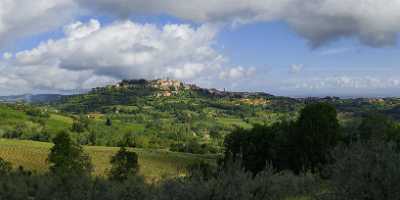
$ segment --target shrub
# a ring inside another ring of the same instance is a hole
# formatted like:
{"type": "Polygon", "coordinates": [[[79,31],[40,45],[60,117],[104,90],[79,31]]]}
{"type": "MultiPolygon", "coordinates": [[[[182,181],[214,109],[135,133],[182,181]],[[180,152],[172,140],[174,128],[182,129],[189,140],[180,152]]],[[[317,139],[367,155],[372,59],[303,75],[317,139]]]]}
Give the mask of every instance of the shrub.
{"type": "Polygon", "coordinates": [[[188,174],[189,177],[194,178],[198,178],[209,179],[215,176],[217,171],[217,167],[210,164],[210,163],[204,161],[200,161],[191,164],[186,167],[188,174]]]}
{"type": "Polygon", "coordinates": [[[157,197],[156,199],[165,200],[173,199],[178,200],[195,200],[202,199],[225,200],[278,200],[307,195],[314,191],[314,185],[317,185],[314,178],[311,176],[297,176],[290,173],[282,172],[276,174],[272,167],[268,167],[257,175],[254,177],[252,173],[241,170],[241,164],[235,163],[237,164],[230,165],[227,169],[220,171],[213,177],[204,179],[192,178],[172,180],[164,182],[159,189],[160,191],[156,193],[157,197]]]}
{"type": "Polygon", "coordinates": [[[361,141],[376,140],[391,141],[400,142],[400,130],[396,122],[392,119],[382,114],[376,113],[369,113],[363,117],[362,121],[359,127],[358,126],[359,136],[361,140],[361,141]]]}
{"type": "Polygon", "coordinates": [[[26,110],[26,114],[33,117],[48,118],[50,117],[49,113],[39,108],[35,108],[34,107],[30,108],[26,110]]]}
{"type": "Polygon", "coordinates": [[[108,119],[107,117],[105,125],[108,126],[112,126],[112,121],[109,117],[108,119]]]}
{"type": "Polygon", "coordinates": [[[15,173],[6,176],[0,175],[0,199],[21,200],[30,199],[53,200],[89,200],[93,199],[100,200],[112,200],[116,199],[127,200],[199,200],[203,199],[222,200],[277,200],[307,196],[314,192],[314,186],[320,184],[311,176],[296,176],[291,173],[283,172],[277,173],[270,167],[260,173],[256,176],[241,169],[239,164],[234,164],[222,171],[218,171],[208,177],[194,176],[164,180],[156,184],[146,184],[141,176],[130,176],[124,181],[112,181],[102,178],[68,176],[62,177],[53,174],[39,175],[31,175],[15,173]]]}
{"type": "Polygon", "coordinates": [[[90,120],[86,117],[82,115],[77,119],[75,119],[72,125],[71,130],[71,131],[75,132],[80,133],[87,131],[89,128],[90,120]]]}
{"type": "Polygon", "coordinates": [[[345,200],[343,199],[364,200],[400,199],[400,153],[396,151],[394,145],[374,141],[376,142],[360,143],[354,144],[349,147],[341,147],[336,149],[333,154],[336,162],[328,168],[330,176],[330,192],[322,196],[322,199],[345,200]]]}
{"type": "Polygon", "coordinates": [[[113,180],[121,181],[126,180],[129,176],[134,176],[138,173],[139,169],[138,158],[137,154],[134,152],[129,152],[125,147],[121,147],[117,154],[112,157],[111,159],[111,163],[112,167],[110,171],[110,178],[113,180]]]}
{"type": "Polygon", "coordinates": [[[9,174],[12,169],[12,167],[11,163],[8,162],[1,158],[0,159],[0,175],[4,175],[9,174]]]}
{"type": "Polygon", "coordinates": [[[218,150],[214,147],[208,144],[204,143],[205,144],[200,144],[199,142],[195,140],[191,140],[191,141],[184,143],[174,143],[170,145],[170,150],[176,152],[182,152],[195,154],[199,154],[216,153],[217,151],[218,150]]]}

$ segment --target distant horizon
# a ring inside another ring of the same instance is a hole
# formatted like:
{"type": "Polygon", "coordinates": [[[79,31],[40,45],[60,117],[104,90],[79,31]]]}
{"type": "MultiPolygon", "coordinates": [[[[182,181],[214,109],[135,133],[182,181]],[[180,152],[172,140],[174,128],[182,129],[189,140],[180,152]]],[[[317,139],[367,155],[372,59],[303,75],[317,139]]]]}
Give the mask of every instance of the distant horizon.
{"type": "MultiPolygon", "coordinates": [[[[199,87],[207,89],[216,89],[220,91],[233,92],[245,92],[264,93],[269,94],[275,96],[287,97],[292,98],[317,98],[334,97],[338,97],[342,99],[346,99],[369,98],[393,98],[400,97],[400,95],[388,95],[376,93],[377,94],[368,94],[364,95],[360,94],[339,94],[335,93],[329,94],[330,93],[322,94],[306,94],[308,93],[300,94],[277,94],[272,92],[257,90],[236,90],[227,88],[223,88],[203,87],[198,85],[199,87]]],[[[89,92],[96,87],[88,89],[77,89],[66,91],[38,91],[30,93],[18,93],[6,95],[0,95],[0,97],[25,96],[23,95],[69,95],[84,94],[89,92]]],[[[121,80],[119,81],[103,85],[97,87],[104,87],[112,85],[115,85],[125,80],[121,80]]],[[[125,79],[128,80],[141,80],[141,79],[149,81],[156,80],[168,80],[166,79],[148,79],[141,78],[137,79],[125,79]]],[[[188,83],[180,81],[186,84],[194,84],[192,83],[188,83]]],[[[175,80],[179,81],[181,80],[175,79],[168,79],[171,80],[175,80]]]]}

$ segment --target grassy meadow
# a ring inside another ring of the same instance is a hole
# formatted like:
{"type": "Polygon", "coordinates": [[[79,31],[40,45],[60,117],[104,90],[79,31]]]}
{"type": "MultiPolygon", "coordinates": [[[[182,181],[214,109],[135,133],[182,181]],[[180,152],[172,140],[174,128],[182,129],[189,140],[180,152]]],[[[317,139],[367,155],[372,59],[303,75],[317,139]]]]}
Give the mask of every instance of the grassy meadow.
{"type": "MultiPolygon", "coordinates": [[[[215,156],[197,155],[171,152],[159,150],[132,149],[139,155],[140,174],[144,176],[148,180],[158,180],[162,178],[178,176],[185,174],[185,167],[195,162],[203,160],[209,162],[215,162],[215,156]]],[[[0,157],[12,163],[14,167],[22,166],[27,169],[42,173],[48,170],[46,161],[49,151],[52,146],[51,143],[17,140],[0,139],[0,157]]],[[[112,147],[88,146],[84,146],[85,150],[91,157],[94,168],[94,174],[98,176],[103,176],[110,167],[109,160],[118,150],[118,148],[112,147]]]]}

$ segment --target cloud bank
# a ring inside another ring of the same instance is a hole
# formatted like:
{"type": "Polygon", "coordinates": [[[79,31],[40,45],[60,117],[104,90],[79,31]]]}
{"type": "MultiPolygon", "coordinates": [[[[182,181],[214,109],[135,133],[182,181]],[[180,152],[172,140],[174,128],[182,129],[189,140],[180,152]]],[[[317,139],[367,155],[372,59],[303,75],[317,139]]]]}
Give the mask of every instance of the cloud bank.
{"type": "Polygon", "coordinates": [[[208,23],[225,22],[239,24],[258,22],[283,21],[285,22],[302,37],[306,38],[313,47],[318,47],[328,42],[339,39],[343,37],[353,37],[370,46],[379,47],[395,44],[400,30],[400,0],[285,0],[193,0],[189,1],[185,0],[76,0],[80,5],[90,10],[98,11],[123,17],[140,14],[146,15],[151,14],[156,15],[163,14],[172,15],[184,19],[190,20],[201,23],[208,23]]]}
{"type": "Polygon", "coordinates": [[[13,55],[9,53],[4,54],[3,68],[0,73],[0,83],[3,83],[3,90],[8,90],[4,87],[50,90],[68,90],[77,88],[84,89],[89,88],[123,79],[145,78],[149,79],[160,78],[172,78],[191,81],[206,79],[217,81],[222,74],[228,74],[226,78],[241,78],[251,74],[254,69],[248,69],[241,67],[228,68],[224,67],[229,64],[226,58],[217,52],[213,47],[216,29],[211,26],[205,25],[196,28],[186,25],[169,24],[161,27],[149,24],[140,24],[129,21],[116,22],[103,28],[98,20],[91,20],[87,23],[77,22],[69,25],[64,28],[65,37],[57,40],[50,40],[42,43],[34,49],[18,52],[13,55]]]}
{"type": "Polygon", "coordinates": [[[1,0],[0,5],[0,47],[8,42],[22,37],[47,31],[64,24],[80,14],[79,10],[85,9],[96,14],[100,12],[122,18],[126,18],[132,15],[171,15],[181,19],[189,20],[200,23],[215,23],[242,24],[260,22],[282,21],[287,23],[293,30],[308,41],[312,47],[318,47],[332,41],[345,37],[351,37],[356,38],[364,44],[375,47],[381,47],[395,44],[400,30],[400,0],[282,0],[278,1],[274,0],[169,0],[37,0],[33,1],[21,0],[1,0]]]}

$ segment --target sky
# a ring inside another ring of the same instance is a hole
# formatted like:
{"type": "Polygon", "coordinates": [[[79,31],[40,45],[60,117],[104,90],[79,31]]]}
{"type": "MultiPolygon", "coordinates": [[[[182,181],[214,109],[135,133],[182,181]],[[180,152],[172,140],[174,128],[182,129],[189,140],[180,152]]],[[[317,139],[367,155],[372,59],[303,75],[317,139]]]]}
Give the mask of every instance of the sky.
{"type": "Polygon", "coordinates": [[[400,0],[186,0],[0,0],[0,95],[35,93],[64,93],[87,90],[91,88],[112,84],[124,79],[153,79],[164,78],[176,79],[204,87],[240,91],[258,91],[285,96],[343,96],[347,97],[400,96],[400,53],[399,39],[400,25],[400,0]]]}

